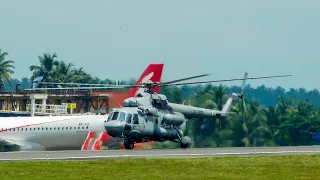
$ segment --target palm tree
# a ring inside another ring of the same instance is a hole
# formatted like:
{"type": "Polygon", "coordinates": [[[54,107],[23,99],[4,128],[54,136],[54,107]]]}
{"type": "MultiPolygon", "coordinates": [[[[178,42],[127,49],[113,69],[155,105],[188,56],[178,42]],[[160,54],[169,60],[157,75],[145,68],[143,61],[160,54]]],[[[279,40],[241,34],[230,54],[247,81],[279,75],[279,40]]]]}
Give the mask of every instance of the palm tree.
{"type": "Polygon", "coordinates": [[[68,63],[68,64],[63,61],[59,61],[61,62],[58,62],[54,72],[54,77],[57,79],[54,79],[58,82],[66,83],[71,82],[72,78],[73,78],[74,74],[72,67],[75,66],[71,63],[68,63]]]}
{"type": "Polygon", "coordinates": [[[32,71],[33,71],[33,75],[31,77],[31,82],[36,78],[40,77],[44,77],[42,81],[49,82],[54,82],[52,81],[56,80],[55,73],[55,67],[60,63],[56,60],[57,56],[56,53],[52,54],[46,53],[42,55],[44,56],[38,56],[40,64],[39,66],[33,65],[29,67],[31,72],[32,71]]]}
{"type": "Polygon", "coordinates": [[[82,67],[78,69],[74,68],[72,71],[72,75],[73,73],[71,80],[73,82],[82,83],[86,83],[91,82],[89,81],[93,78],[83,70],[83,67],[82,67]]]}
{"type": "Polygon", "coordinates": [[[1,53],[1,48],[0,50],[0,81],[3,82],[9,82],[11,86],[12,84],[12,79],[11,75],[15,72],[12,70],[16,68],[13,66],[14,62],[15,61],[9,60],[5,60],[5,59],[8,54],[9,53],[5,52],[1,53]]]}

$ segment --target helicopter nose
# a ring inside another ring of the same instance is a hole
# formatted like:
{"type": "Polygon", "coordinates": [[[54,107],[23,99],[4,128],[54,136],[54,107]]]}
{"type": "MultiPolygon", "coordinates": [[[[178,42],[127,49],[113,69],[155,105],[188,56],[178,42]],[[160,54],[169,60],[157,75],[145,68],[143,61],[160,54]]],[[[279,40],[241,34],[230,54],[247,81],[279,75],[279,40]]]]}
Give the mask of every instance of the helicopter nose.
{"type": "Polygon", "coordinates": [[[110,121],[105,123],[105,129],[109,135],[110,135],[115,137],[119,135],[123,135],[122,134],[125,129],[126,122],[125,124],[125,122],[117,121],[110,121]]]}

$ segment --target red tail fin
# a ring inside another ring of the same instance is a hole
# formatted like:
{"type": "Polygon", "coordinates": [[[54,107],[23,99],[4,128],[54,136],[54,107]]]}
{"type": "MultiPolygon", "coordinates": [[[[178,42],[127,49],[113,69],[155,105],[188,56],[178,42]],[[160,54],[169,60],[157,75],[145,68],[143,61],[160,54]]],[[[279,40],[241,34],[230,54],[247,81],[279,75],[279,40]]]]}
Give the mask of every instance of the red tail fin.
{"type": "MultiPolygon", "coordinates": [[[[145,81],[150,80],[153,82],[160,82],[161,80],[162,73],[164,64],[160,63],[158,64],[149,64],[149,65],[146,69],[142,74],[138,80],[135,84],[136,85],[140,84],[142,82],[147,82],[145,81]]],[[[140,92],[143,92],[144,90],[140,88],[131,88],[128,93],[128,97],[133,97],[140,92]]],[[[153,89],[156,91],[154,92],[159,93],[159,87],[153,89]]]]}

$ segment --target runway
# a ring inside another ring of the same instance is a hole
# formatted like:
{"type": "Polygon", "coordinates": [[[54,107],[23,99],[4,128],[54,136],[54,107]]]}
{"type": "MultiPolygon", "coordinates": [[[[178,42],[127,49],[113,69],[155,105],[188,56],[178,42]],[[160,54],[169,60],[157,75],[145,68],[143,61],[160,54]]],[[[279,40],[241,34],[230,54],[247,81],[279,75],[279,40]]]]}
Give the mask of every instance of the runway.
{"type": "Polygon", "coordinates": [[[112,150],[90,151],[43,151],[9,152],[0,152],[0,161],[13,161],[36,160],[81,160],[96,159],[119,158],[179,158],[202,157],[232,156],[246,156],[269,155],[277,155],[300,154],[320,154],[320,146],[293,146],[288,147],[254,147],[250,148],[246,147],[214,148],[174,149],[163,149],[141,150],[112,150]]]}

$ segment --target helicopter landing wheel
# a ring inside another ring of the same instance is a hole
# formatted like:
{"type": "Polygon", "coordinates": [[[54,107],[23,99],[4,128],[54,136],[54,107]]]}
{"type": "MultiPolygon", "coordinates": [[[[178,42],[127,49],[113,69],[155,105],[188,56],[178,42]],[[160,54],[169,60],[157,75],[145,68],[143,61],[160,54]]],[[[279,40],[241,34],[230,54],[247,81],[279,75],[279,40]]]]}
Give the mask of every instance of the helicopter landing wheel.
{"type": "Polygon", "coordinates": [[[191,146],[191,138],[187,136],[185,136],[181,138],[181,142],[180,143],[181,148],[185,149],[191,146]]]}
{"type": "Polygon", "coordinates": [[[134,142],[128,139],[125,139],[124,142],[125,149],[133,149],[134,147],[134,142]]]}

